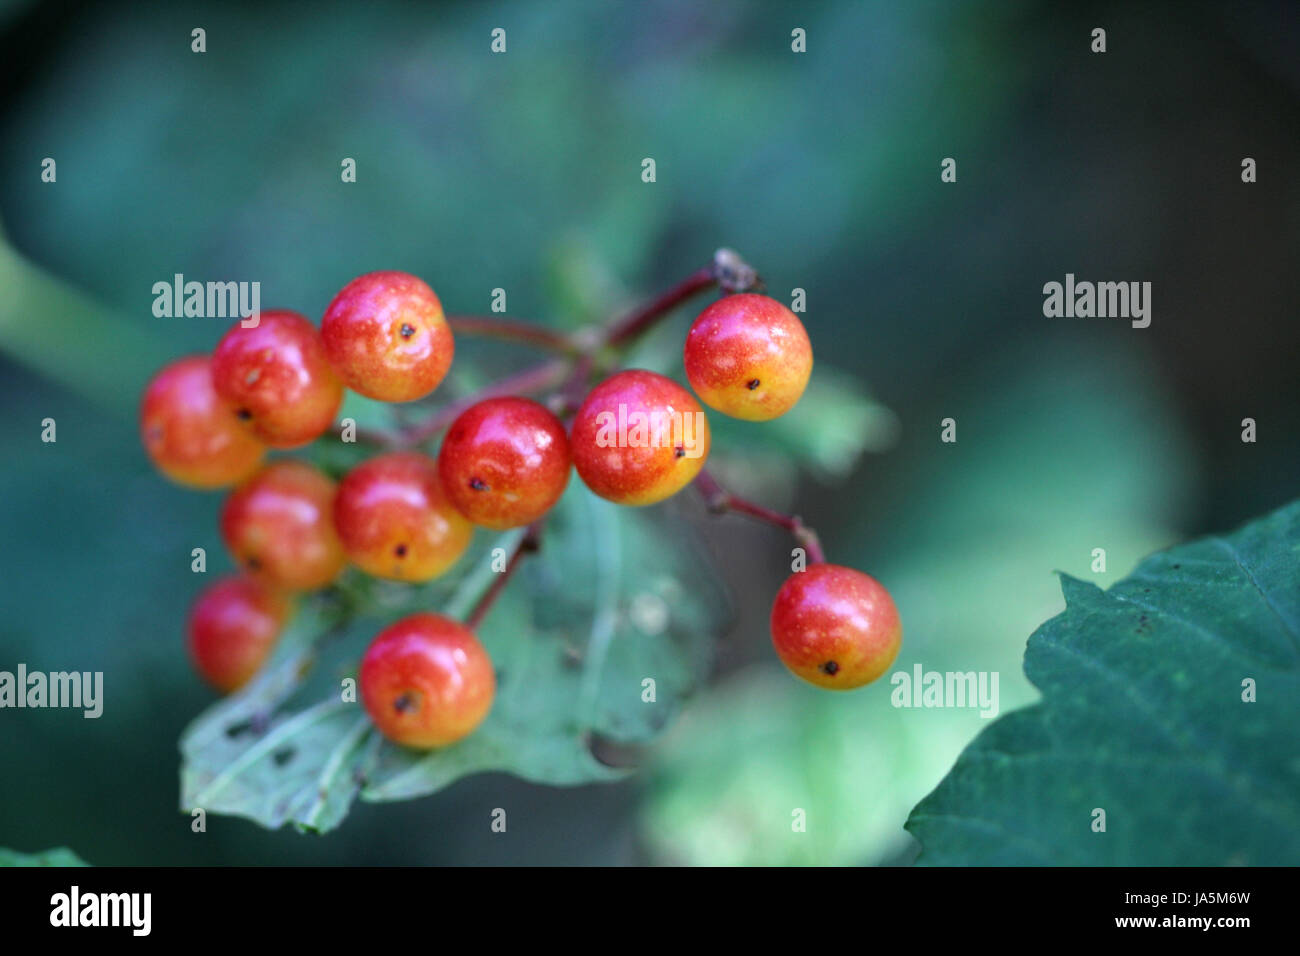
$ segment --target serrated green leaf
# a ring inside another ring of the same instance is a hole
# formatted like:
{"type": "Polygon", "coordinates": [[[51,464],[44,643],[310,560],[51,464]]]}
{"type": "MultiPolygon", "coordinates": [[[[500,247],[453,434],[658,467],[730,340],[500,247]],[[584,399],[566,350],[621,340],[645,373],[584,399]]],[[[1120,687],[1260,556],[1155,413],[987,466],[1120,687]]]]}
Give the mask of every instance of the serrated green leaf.
{"type": "Polygon", "coordinates": [[[31,854],[27,854],[7,848],[0,848],[0,867],[87,867],[91,865],[80,859],[70,848],[60,847],[31,854]]]}
{"type": "Polygon", "coordinates": [[[1151,556],[1108,590],[1063,575],[1066,610],[1031,635],[1025,657],[1025,674],[1044,696],[1040,703],[997,720],[968,747],[939,787],[915,807],[906,827],[924,844],[921,862],[934,864],[1203,865],[1293,865],[1300,861],[1300,576],[1300,506],[1298,501],[1250,524],[1228,537],[1209,537],[1151,556]],[[1105,812],[1105,831],[1094,830],[1097,809],[1105,812]]]}

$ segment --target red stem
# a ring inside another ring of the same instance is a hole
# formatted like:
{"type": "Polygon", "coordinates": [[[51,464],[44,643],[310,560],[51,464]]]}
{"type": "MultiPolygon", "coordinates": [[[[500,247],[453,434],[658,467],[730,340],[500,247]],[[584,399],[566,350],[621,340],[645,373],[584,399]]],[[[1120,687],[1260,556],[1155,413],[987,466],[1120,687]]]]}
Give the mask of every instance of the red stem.
{"type": "Polygon", "coordinates": [[[573,354],[578,351],[577,345],[567,336],[548,327],[508,318],[460,315],[448,315],[447,320],[454,333],[518,343],[564,354],[573,354]]]}
{"type": "Polygon", "coordinates": [[[477,631],[481,622],[506,586],[524,556],[538,550],[540,543],[541,519],[529,527],[511,555],[504,570],[496,575],[492,583],[467,616],[465,624],[472,631],[477,631]]]}
{"type": "Polygon", "coordinates": [[[443,407],[426,420],[403,431],[395,442],[400,445],[412,445],[424,442],[452,423],[465,410],[484,399],[538,391],[557,385],[565,380],[571,363],[567,360],[559,359],[530,367],[488,386],[471,396],[443,407]]]}
{"type": "Polygon", "coordinates": [[[634,339],[684,301],[714,285],[717,281],[713,265],[697,270],[656,299],[611,325],[605,335],[605,344],[612,346],[622,345],[634,339]]]}
{"type": "Polygon", "coordinates": [[[811,563],[824,563],[825,557],[819,537],[813,529],[804,524],[800,517],[781,513],[757,504],[726,491],[707,469],[701,469],[694,482],[710,510],[718,514],[731,512],[747,516],[788,531],[806,551],[811,563]]]}

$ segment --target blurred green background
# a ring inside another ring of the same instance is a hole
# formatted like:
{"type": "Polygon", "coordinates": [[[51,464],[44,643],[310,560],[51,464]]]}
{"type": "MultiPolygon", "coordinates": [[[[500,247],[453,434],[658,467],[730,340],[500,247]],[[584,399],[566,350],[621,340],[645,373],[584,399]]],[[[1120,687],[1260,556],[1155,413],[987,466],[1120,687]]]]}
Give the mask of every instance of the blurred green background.
{"type": "MultiPolygon", "coordinates": [[[[0,714],[0,847],[70,846],[91,863],[892,863],[915,855],[901,822],[984,723],[974,711],[895,711],[885,683],[850,696],[819,693],[790,679],[771,655],[765,618],[789,554],[782,536],[731,518],[710,520],[689,500],[663,506],[700,521],[734,600],[712,680],[629,782],[558,790],[487,774],[408,804],[360,804],[340,830],[319,838],[213,817],[200,837],[177,810],[178,733],[210,700],[182,653],[182,620],[196,590],[189,549],[206,546],[215,572],[227,566],[214,523],[220,499],[171,487],[150,470],[135,435],[134,410],[146,378],[170,358],[213,346],[225,322],[152,316],[152,283],[172,277],[261,281],[263,307],[292,307],[316,318],[347,279],[370,269],[405,269],[429,280],[451,312],[486,312],[493,288],[507,289],[511,315],[570,325],[607,317],[704,263],[720,244],[738,248],[781,299],[803,287],[820,376],[843,372],[865,383],[882,406],[867,456],[813,473],[744,466],[746,447],[717,448],[719,473],[819,527],[833,559],[868,570],[895,592],[907,629],[898,668],[999,670],[1003,711],[1033,699],[1019,663],[1030,630],[1063,607],[1055,569],[1108,584],[1150,550],[1236,523],[1293,499],[1300,484],[1300,404],[1296,399],[1300,112],[1297,10],[1290,4],[1102,4],[1084,13],[1050,2],[613,4],[593,2],[400,4],[0,3],[0,52],[8,77],[0,118],[0,451],[0,668],[104,670],[109,706],[96,722],[69,710],[0,714]],[[1152,281],[1153,324],[1143,331],[1116,320],[1043,318],[1041,287],[1070,271],[1082,279],[1152,281]],[[492,834],[488,814],[509,807],[509,833],[492,834]],[[1108,53],[1088,52],[1092,27],[1107,28],[1108,53]],[[942,418],[957,419],[958,443],[939,443],[942,418]],[[957,183],[939,182],[942,158],[957,158],[957,183]],[[58,444],[39,441],[44,417],[58,420],[58,444]],[[1258,443],[1240,442],[1242,418],[1258,420],[1258,443]],[[489,52],[492,28],[507,30],[507,54],[489,52]],[[1259,182],[1240,182],[1244,156],[1258,160],[1259,182]],[[40,182],[42,158],[57,159],[58,183],[40,182]],[[356,158],[357,183],[340,183],[342,158],[356,158]],[[808,811],[808,833],[791,833],[793,807],[808,811]],[[207,30],[207,53],[190,52],[192,28],[207,30]],[[807,53],[790,52],[792,28],[807,30],[807,53]],[[1107,549],[1107,574],[1091,572],[1094,547],[1107,549]],[[657,183],[641,182],[642,158],[656,159],[657,183]]],[[[689,308],[658,339],[680,342],[689,308]]]]}

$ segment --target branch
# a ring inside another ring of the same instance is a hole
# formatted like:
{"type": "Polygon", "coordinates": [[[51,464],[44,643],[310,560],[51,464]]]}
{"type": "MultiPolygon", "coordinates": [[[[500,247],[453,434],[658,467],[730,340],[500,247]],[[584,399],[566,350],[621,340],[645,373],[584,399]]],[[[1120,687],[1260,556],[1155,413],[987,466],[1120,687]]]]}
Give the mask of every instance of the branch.
{"type": "Polygon", "coordinates": [[[488,338],[532,346],[545,350],[568,355],[575,354],[580,348],[567,335],[545,326],[507,318],[460,315],[447,315],[447,322],[455,334],[488,338]]]}
{"type": "Polygon", "coordinates": [[[800,517],[774,511],[730,493],[721,486],[707,469],[701,469],[694,482],[710,511],[716,514],[732,512],[787,530],[806,551],[811,563],[825,563],[825,557],[818,534],[813,529],[805,525],[800,517]]]}
{"type": "Polygon", "coordinates": [[[504,570],[496,575],[492,583],[466,617],[466,627],[476,632],[481,622],[506,586],[524,556],[537,551],[540,545],[540,531],[544,519],[540,519],[529,527],[511,555],[504,570]]]}
{"type": "Polygon", "coordinates": [[[428,440],[452,423],[461,413],[484,399],[539,391],[558,385],[566,379],[571,363],[564,359],[558,359],[530,367],[490,385],[473,395],[442,407],[425,421],[404,429],[396,439],[398,446],[416,445],[428,440]]]}
{"type": "Polygon", "coordinates": [[[734,251],[724,248],[717,251],[711,264],[695,271],[654,300],[620,320],[610,325],[606,332],[604,341],[607,346],[622,345],[636,338],[686,300],[716,284],[729,293],[761,288],[761,281],[756,272],[734,251]]]}

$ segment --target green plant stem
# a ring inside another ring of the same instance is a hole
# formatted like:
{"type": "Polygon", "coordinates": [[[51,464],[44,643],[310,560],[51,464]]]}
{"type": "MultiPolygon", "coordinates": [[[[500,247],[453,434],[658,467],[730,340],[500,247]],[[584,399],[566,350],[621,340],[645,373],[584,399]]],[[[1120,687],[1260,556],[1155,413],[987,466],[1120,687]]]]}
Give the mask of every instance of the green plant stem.
{"type": "Polygon", "coordinates": [[[781,513],[749,501],[725,490],[707,469],[701,469],[693,483],[704,498],[707,507],[715,514],[732,513],[743,515],[788,531],[805,550],[811,563],[825,563],[825,556],[819,537],[814,529],[804,524],[800,516],[781,513]]]}

